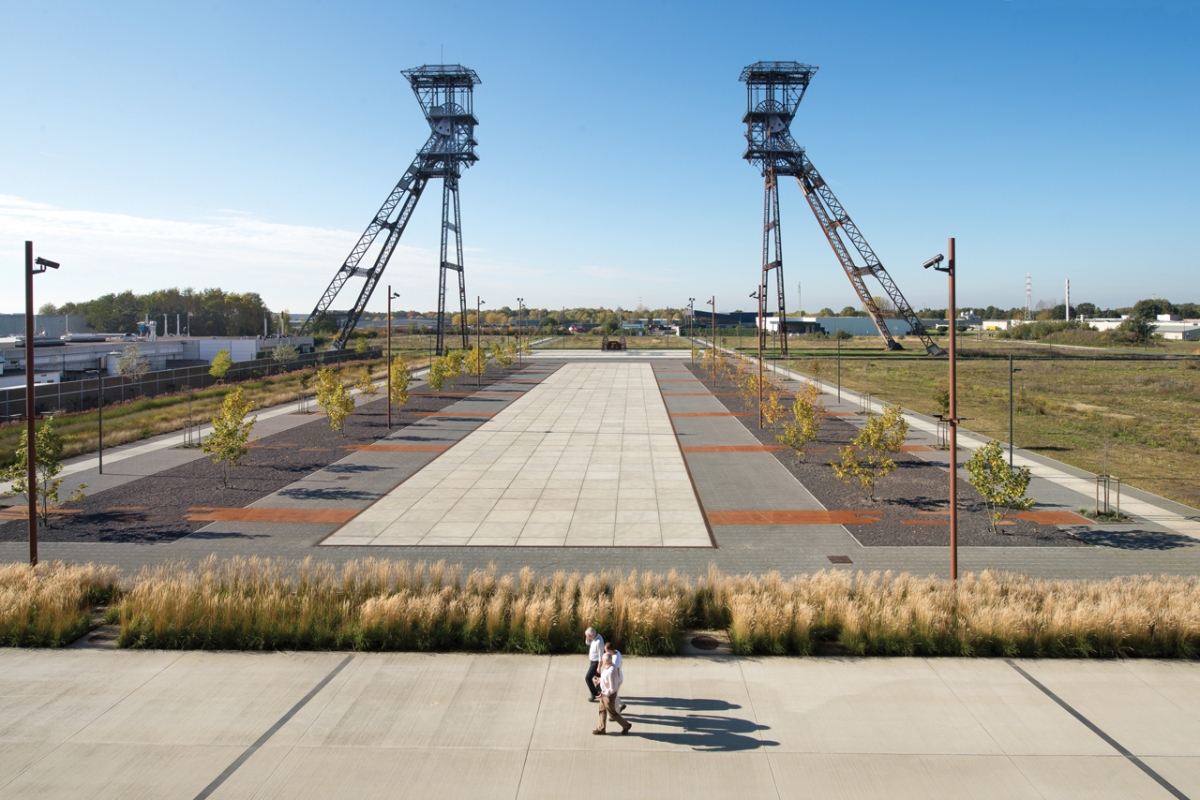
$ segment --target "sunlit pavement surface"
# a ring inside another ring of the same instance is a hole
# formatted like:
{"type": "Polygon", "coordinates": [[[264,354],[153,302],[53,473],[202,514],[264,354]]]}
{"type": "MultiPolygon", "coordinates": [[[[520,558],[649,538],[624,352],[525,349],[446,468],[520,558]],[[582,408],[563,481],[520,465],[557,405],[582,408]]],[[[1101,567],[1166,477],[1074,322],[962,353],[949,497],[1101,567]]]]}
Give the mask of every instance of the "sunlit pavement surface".
{"type": "Polygon", "coordinates": [[[613,722],[606,737],[594,736],[599,706],[586,702],[583,657],[451,654],[241,653],[0,650],[0,798],[215,798],[562,798],[584,794],[626,798],[1200,798],[1200,664],[1156,661],[1027,661],[939,659],[755,658],[720,656],[627,659],[623,702],[633,730],[623,737],[613,722]]]}

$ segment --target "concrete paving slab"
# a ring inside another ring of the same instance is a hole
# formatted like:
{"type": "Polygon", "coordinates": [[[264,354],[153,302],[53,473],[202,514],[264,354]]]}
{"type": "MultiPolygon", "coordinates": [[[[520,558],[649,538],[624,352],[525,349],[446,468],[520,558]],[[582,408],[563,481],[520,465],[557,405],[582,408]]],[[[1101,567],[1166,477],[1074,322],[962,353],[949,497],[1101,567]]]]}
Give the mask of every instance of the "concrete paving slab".
{"type": "Polygon", "coordinates": [[[891,800],[920,800],[962,798],[1008,800],[1044,798],[1011,760],[1003,756],[929,754],[916,755],[843,753],[835,755],[818,755],[806,753],[771,753],[769,757],[780,798],[887,798],[891,800]]]}

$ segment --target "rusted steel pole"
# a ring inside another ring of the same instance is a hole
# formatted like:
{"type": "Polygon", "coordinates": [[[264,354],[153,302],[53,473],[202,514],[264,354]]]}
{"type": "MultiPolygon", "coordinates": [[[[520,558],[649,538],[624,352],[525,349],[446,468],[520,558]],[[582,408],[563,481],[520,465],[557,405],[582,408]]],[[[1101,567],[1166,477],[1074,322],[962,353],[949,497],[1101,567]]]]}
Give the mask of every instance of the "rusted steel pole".
{"type": "Polygon", "coordinates": [[[392,394],[391,390],[392,382],[391,377],[392,351],[391,347],[392,341],[392,287],[388,284],[387,291],[387,318],[386,329],[387,333],[386,358],[386,368],[387,416],[386,427],[390,431],[392,427],[392,394]]]}
{"type": "Polygon", "coordinates": [[[958,515],[957,492],[957,446],[956,363],[956,271],[955,240],[952,236],[948,240],[949,340],[949,419],[950,487],[949,499],[950,507],[950,572],[952,581],[956,581],[958,576],[957,553],[957,527],[958,515]]]}
{"type": "MultiPolygon", "coordinates": [[[[764,426],[763,409],[763,338],[760,332],[758,338],[758,408],[759,426],[761,430],[764,426]]],[[[758,298],[758,320],[760,326],[764,325],[765,301],[765,283],[759,287],[758,298]]]]}
{"type": "Polygon", "coordinates": [[[711,310],[711,316],[712,364],[712,379],[715,389],[716,375],[716,354],[717,356],[716,343],[715,312],[715,295],[710,300],[711,310]]]}
{"type": "Polygon", "coordinates": [[[25,241],[25,264],[26,298],[25,329],[26,337],[25,348],[27,445],[27,465],[28,529],[30,565],[38,565],[37,495],[38,487],[37,476],[36,431],[34,387],[34,319],[33,280],[34,276],[33,242],[25,241]]]}

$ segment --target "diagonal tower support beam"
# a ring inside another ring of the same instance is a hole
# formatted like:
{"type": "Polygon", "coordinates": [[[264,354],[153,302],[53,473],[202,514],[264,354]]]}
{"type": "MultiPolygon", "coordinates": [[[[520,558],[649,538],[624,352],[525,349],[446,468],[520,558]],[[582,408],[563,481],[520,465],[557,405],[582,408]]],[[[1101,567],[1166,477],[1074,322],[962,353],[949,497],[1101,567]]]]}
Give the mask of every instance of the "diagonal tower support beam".
{"type": "Polygon", "coordinates": [[[796,178],[817,220],[846,274],[884,340],[889,351],[903,349],[895,340],[885,322],[885,314],[871,294],[863,277],[869,275],[876,279],[892,304],[892,316],[905,320],[909,324],[912,334],[919,338],[929,355],[943,355],[943,350],[934,343],[910,305],[834,194],[805,153],[801,151],[797,158],[796,178]],[[842,232],[857,251],[865,265],[857,265],[842,239],[842,232]]]}

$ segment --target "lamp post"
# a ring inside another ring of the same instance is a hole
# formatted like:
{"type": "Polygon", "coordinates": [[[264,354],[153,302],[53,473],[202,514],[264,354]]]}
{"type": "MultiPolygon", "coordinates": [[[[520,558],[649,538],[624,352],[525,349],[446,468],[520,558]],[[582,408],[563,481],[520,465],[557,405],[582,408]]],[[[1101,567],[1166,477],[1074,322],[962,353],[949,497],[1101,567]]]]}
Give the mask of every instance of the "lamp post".
{"type": "Polygon", "coordinates": [[[32,241],[25,241],[26,302],[25,327],[26,331],[25,346],[27,445],[27,484],[29,548],[31,565],[38,565],[37,528],[37,495],[36,410],[34,391],[34,284],[33,275],[44,273],[47,268],[58,269],[60,264],[40,257],[34,260],[32,241]]]}
{"type": "Polygon", "coordinates": [[[481,371],[479,361],[482,361],[481,338],[482,319],[481,312],[481,298],[477,295],[477,350],[476,354],[477,362],[475,366],[477,377],[477,388],[481,387],[481,371]]]}
{"type": "Polygon", "coordinates": [[[945,418],[948,425],[949,451],[949,471],[950,489],[949,493],[950,569],[951,581],[957,581],[957,427],[958,423],[956,401],[956,278],[955,240],[952,236],[948,241],[948,257],[936,256],[925,262],[924,267],[946,273],[948,278],[949,362],[948,413],[945,418]],[[946,266],[941,266],[944,259],[946,266]]]}
{"type": "Polygon", "coordinates": [[[96,369],[87,369],[83,371],[86,373],[96,373],[98,381],[98,473],[103,475],[103,406],[104,402],[103,385],[103,375],[106,365],[106,360],[104,356],[97,356],[98,363],[96,369]]]}
{"type": "Polygon", "coordinates": [[[1014,432],[1013,373],[1022,370],[1013,368],[1013,356],[1010,354],[1008,358],[1009,376],[1009,460],[1010,470],[1013,466],[1014,432]]]}
{"type": "Polygon", "coordinates": [[[840,405],[841,391],[840,379],[841,359],[841,340],[839,337],[836,341],[837,345],[837,401],[840,405]]]}
{"type": "Polygon", "coordinates": [[[401,294],[392,292],[392,287],[388,284],[387,291],[387,316],[386,329],[387,333],[386,356],[386,385],[387,397],[386,401],[387,411],[386,428],[391,431],[392,426],[392,306],[391,302],[393,298],[398,298],[401,294]]]}
{"type": "Polygon", "coordinates": [[[518,362],[519,366],[523,366],[523,308],[524,298],[518,298],[518,334],[517,338],[518,350],[518,362]]]}
{"type": "MultiPolygon", "coordinates": [[[[763,397],[763,365],[762,338],[760,334],[758,337],[758,378],[757,382],[758,394],[758,408],[759,426],[761,430],[764,426],[762,403],[763,397]]],[[[758,324],[762,325],[763,303],[763,299],[765,295],[765,287],[761,286],[749,295],[749,297],[757,300],[758,318],[758,324]]]]}
{"type": "Polygon", "coordinates": [[[712,365],[712,371],[711,378],[715,387],[716,376],[715,363],[716,365],[715,320],[715,295],[707,302],[711,305],[710,333],[711,347],[710,358],[712,365]]]}
{"type": "Polygon", "coordinates": [[[695,353],[694,340],[694,304],[695,298],[689,298],[689,314],[688,318],[689,334],[689,347],[691,354],[691,360],[693,367],[695,364],[694,357],[695,353]]]}

